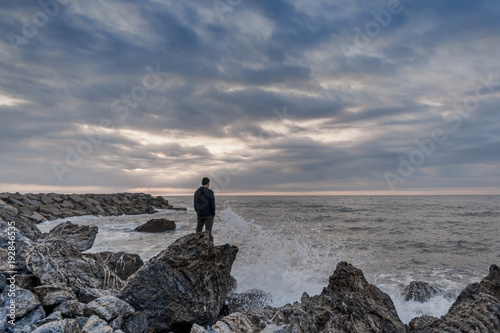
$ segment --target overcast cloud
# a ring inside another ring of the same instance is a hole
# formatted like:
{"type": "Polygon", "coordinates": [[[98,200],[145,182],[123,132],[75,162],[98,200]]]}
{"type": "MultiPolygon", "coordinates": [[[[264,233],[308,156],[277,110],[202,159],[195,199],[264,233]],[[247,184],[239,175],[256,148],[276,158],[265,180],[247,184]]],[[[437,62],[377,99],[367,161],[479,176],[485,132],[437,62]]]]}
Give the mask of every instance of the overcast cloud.
{"type": "Polygon", "coordinates": [[[191,193],[208,174],[218,193],[309,192],[399,194],[412,193],[500,193],[500,62],[500,3],[489,1],[372,0],[316,1],[297,0],[133,1],[98,0],[89,2],[63,0],[17,1],[0,3],[0,187],[0,191],[43,192],[102,192],[143,191],[158,194],[191,193]]]}

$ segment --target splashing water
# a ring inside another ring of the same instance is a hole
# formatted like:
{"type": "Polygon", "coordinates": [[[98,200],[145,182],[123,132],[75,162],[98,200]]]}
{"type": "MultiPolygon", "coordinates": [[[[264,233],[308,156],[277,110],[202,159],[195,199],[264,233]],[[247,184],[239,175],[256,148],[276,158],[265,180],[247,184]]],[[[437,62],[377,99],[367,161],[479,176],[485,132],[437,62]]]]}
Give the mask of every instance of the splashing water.
{"type": "Polygon", "coordinates": [[[260,289],[272,295],[272,305],[279,306],[298,301],[305,291],[310,295],[319,294],[328,283],[328,278],[332,273],[339,258],[331,252],[336,246],[312,246],[307,235],[296,232],[301,228],[295,225],[293,221],[287,221],[287,225],[271,229],[266,229],[256,224],[253,220],[247,221],[242,217],[237,215],[227,206],[219,215],[219,230],[215,236],[218,243],[229,243],[235,245],[240,249],[233,267],[232,274],[238,282],[236,292],[242,292],[254,289],[260,289]]]}

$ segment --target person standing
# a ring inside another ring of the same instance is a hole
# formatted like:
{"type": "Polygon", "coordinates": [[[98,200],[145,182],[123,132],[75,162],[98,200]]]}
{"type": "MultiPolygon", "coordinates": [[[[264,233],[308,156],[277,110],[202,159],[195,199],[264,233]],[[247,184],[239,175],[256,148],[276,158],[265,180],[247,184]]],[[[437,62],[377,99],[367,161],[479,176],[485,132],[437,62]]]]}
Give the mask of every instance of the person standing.
{"type": "Polygon", "coordinates": [[[202,232],[204,226],[205,226],[205,230],[211,232],[213,224],[215,213],[215,199],[214,192],[209,188],[210,182],[209,178],[205,177],[202,180],[202,186],[195,191],[194,198],[194,208],[197,214],[197,224],[196,231],[197,233],[202,232]]]}

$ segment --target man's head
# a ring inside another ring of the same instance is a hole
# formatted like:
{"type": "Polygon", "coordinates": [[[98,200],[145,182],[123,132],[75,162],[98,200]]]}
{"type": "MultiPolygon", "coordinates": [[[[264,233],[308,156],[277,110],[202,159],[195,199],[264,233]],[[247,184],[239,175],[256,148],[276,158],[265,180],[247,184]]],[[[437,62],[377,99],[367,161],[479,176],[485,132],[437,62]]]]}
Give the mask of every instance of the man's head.
{"type": "Polygon", "coordinates": [[[210,183],[210,182],[209,178],[205,177],[202,179],[202,185],[208,187],[210,183]]]}

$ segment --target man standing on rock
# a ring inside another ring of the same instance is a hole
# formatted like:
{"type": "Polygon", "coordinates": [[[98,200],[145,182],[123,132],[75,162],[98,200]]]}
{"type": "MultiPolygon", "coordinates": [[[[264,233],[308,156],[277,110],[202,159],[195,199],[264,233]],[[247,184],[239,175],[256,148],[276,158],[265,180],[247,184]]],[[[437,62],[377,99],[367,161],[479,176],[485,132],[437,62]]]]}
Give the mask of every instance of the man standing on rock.
{"type": "Polygon", "coordinates": [[[196,231],[197,233],[202,232],[203,226],[205,226],[205,230],[211,232],[213,224],[215,213],[215,201],[214,192],[209,188],[210,182],[209,178],[205,177],[202,180],[202,186],[197,190],[194,195],[194,207],[197,214],[197,224],[196,231]]]}

